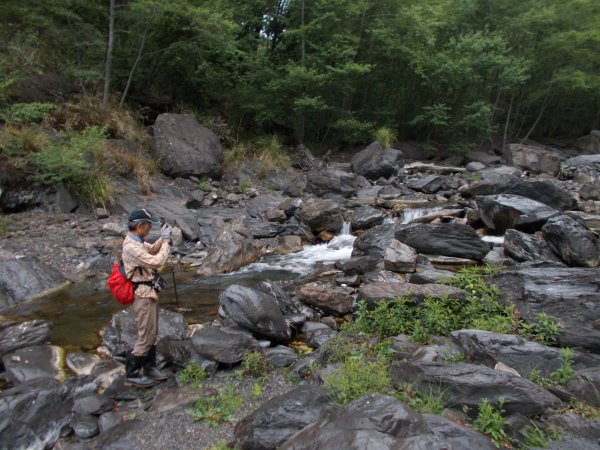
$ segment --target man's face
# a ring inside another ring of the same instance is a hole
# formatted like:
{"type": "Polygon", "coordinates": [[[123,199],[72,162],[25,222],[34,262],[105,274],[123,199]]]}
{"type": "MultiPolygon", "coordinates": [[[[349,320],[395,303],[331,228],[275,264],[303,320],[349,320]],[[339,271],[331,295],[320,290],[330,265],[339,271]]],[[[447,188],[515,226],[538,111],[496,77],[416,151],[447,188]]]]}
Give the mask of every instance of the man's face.
{"type": "Polygon", "coordinates": [[[144,238],[150,233],[152,226],[152,224],[148,222],[145,222],[138,225],[137,224],[136,230],[136,234],[141,237],[144,238]]]}

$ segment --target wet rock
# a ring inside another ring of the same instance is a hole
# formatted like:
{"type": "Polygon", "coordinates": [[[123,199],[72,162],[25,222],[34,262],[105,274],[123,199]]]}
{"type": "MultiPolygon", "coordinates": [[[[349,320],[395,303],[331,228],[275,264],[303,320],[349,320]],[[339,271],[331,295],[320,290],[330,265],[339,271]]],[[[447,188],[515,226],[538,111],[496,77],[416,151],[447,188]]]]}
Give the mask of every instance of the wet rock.
{"type": "MultiPolygon", "coordinates": [[[[132,349],[137,339],[137,328],[133,308],[128,308],[113,315],[110,323],[102,331],[103,345],[110,350],[112,354],[124,355],[128,349],[132,349]]],[[[185,337],[187,330],[187,326],[184,315],[170,311],[163,308],[159,308],[159,333],[157,339],[159,340],[165,336],[169,336],[175,339],[181,340],[185,337]]]]}
{"type": "Polygon", "coordinates": [[[561,211],[573,209],[577,204],[576,199],[567,191],[551,180],[540,180],[531,182],[520,182],[510,183],[508,188],[502,193],[516,195],[528,198],[539,202],[561,211]]]}
{"type": "Polygon", "coordinates": [[[75,399],[73,405],[73,411],[78,414],[85,415],[98,415],[112,410],[114,406],[114,401],[101,394],[91,394],[86,396],[75,399]]]}
{"type": "Polygon", "coordinates": [[[46,344],[49,340],[53,324],[44,320],[33,320],[17,324],[13,323],[6,326],[0,329],[0,358],[9,353],[24,347],[35,345],[46,344]]]}
{"type": "Polygon", "coordinates": [[[101,414],[98,418],[98,424],[99,432],[102,433],[108,430],[121,423],[121,419],[119,415],[115,413],[111,412],[101,414]]]}
{"type": "Polygon", "coordinates": [[[71,425],[75,434],[78,438],[87,439],[99,434],[98,419],[94,416],[90,415],[86,415],[76,414],[71,423],[71,425]]]}
{"type": "Polygon", "coordinates": [[[80,376],[70,377],[66,379],[63,383],[69,390],[70,397],[74,399],[93,394],[97,391],[100,386],[98,382],[93,375],[82,375],[80,376]]]}
{"type": "Polygon", "coordinates": [[[596,267],[600,264],[600,242],[597,236],[578,221],[568,215],[564,214],[549,219],[543,227],[542,230],[550,248],[562,258],[565,262],[571,266],[596,267]]]}
{"type": "Polygon", "coordinates": [[[270,281],[262,281],[257,285],[257,289],[262,292],[273,297],[279,306],[280,311],[284,314],[297,314],[300,312],[298,304],[277,284],[270,281]]]}
{"type": "Polygon", "coordinates": [[[519,262],[532,261],[546,261],[563,262],[551,249],[543,236],[524,233],[514,229],[507,229],[504,238],[504,253],[508,256],[519,262]]]}
{"type": "Polygon", "coordinates": [[[368,229],[380,224],[383,222],[384,216],[382,212],[378,209],[374,208],[370,206],[362,206],[357,208],[352,211],[353,217],[352,223],[351,225],[353,230],[368,229]]]}
{"type": "Polygon", "coordinates": [[[403,273],[414,272],[416,267],[417,253],[413,248],[398,241],[393,239],[388,247],[384,256],[384,268],[391,271],[403,273]]]}
{"type": "Polygon", "coordinates": [[[124,365],[117,362],[111,359],[104,359],[95,364],[92,370],[91,375],[95,377],[95,379],[103,388],[107,388],[111,385],[120,377],[124,374],[124,365]]]}
{"type": "Polygon", "coordinates": [[[380,259],[374,256],[356,256],[358,257],[353,257],[341,263],[341,268],[344,273],[349,276],[355,276],[359,275],[364,274],[373,270],[379,266],[380,259]]]}
{"type": "Polygon", "coordinates": [[[189,362],[194,361],[201,367],[208,376],[212,376],[217,369],[218,363],[207,359],[198,354],[194,348],[190,339],[178,340],[173,339],[168,336],[158,341],[157,346],[158,353],[164,357],[164,359],[170,363],[183,368],[189,362]]]}
{"type": "Polygon", "coordinates": [[[208,397],[218,395],[218,390],[211,388],[177,387],[179,388],[159,389],[152,402],[152,406],[148,410],[160,413],[164,413],[185,405],[195,402],[204,397],[208,397]]]}
{"type": "Polygon", "coordinates": [[[441,224],[419,224],[401,225],[396,228],[395,233],[395,239],[413,248],[419,253],[445,256],[463,258],[474,260],[482,260],[490,250],[490,246],[479,237],[471,227],[458,224],[443,223],[441,224]]]}
{"type": "Polygon", "coordinates": [[[337,335],[335,331],[327,325],[322,323],[306,321],[302,326],[301,331],[304,336],[306,343],[313,348],[319,348],[327,342],[334,336],[337,335]]]}
{"type": "Polygon", "coordinates": [[[33,380],[3,391],[0,395],[0,442],[8,448],[20,449],[31,448],[41,449],[46,448],[52,448],[60,436],[62,429],[70,424],[72,415],[68,388],[56,380],[49,378],[33,380]]]}
{"type": "Polygon", "coordinates": [[[71,371],[77,375],[87,375],[91,374],[93,367],[101,360],[97,355],[89,354],[82,352],[76,352],[67,354],[66,361],[67,366],[71,371]]]}
{"type": "MultiPolygon", "coordinates": [[[[522,376],[529,378],[532,370],[537,370],[542,376],[546,376],[550,373],[556,371],[561,365],[559,360],[560,352],[559,348],[547,346],[528,340],[516,335],[502,334],[479,330],[470,330],[465,329],[455,331],[450,334],[451,339],[461,347],[463,354],[476,363],[494,367],[499,361],[516,370],[522,376]]],[[[578,370],[596,366],[600,366],[600,355],[585,353],[574,351],[573,362],[573,369],[578,370]]]]}
{"type": "Polygon", "coordinates": [[[246,354],[254,350],[257,346],[256,341],[243,334],[237,333],[228,333],[214,327],[207,327],[195,333],[192,337],[192,344],[195,351],[202,356],[211,360],[229,364],[240,362],[246,354]]]}
{"type": "Polygon", "coordinates": [[[300,221],[308,225],[312,232],[317,235],[322,231],[328,231],[334,233],[341,231],[343,221],[340,208],[334,201],[326,199],[312,198],[305,201],[301,207],[296,211],[296,215],[300,221]]]}
{"type": "Polygon", "coordinates": [[[476,198],[476,202],[479,208],[481,218],[487,227],[501,233],[510,228],[514,228],[522,231],[531,232],[540,230],[547,220],[558,212],[557,210],[537,201],[515,195],[502,194],[495,196],[481,196],[476,198]]]}
{"type": "Polygon", "coordinates": [[[446,177],[441,176],[437,175],[427,175],[427,176],[417,179],[410,181],[407,185],[410,189],[428,194],[433,194],[438,191],[443,187],[446,182],[446,177]]]}
{"type": "Polygon", "coordinates": [[[307,385],[299,386],[284,394],[273,398],[264,403],[255,411],[238,421],[235,427],[234,434],[237,444],[243,449],[259,449],[263,450],[276,449],[297,431],[312,423],[319,421],[327,413],[333,410],[325,390],[320,386],[307,385]]]}
{"type": "Polygon", "coordinates": [[[157,155],[160,159],[161,169],[167,174],[173,177],[201,176],[220,177],[223,171],[223,152],[219,139],[212,131],[199,125],[193,117],[186,115],[168,113],[170,114],[160,114],[157,118],[154,125],[154,135],[157,155]]]}
{"type": "Polygon", "coordinates": [[[380,178],[386,178],[392,176],[396,176],[404,165],[404,155],[400,150],[390,149],[383,149],[379,143],[375,141],[352,157],[351,166],[353,171],[371,180],[376,180],[380,178]]]}
{"type": "Polygon", "coordinates": [[[280,450],[325,449],[360,449],[371,448],[376,449],[401,448],[401,439],[431,433],[429,426],[423,417],[392,397],[379,394],[371,394],[357,399],[342,409],[328,414],[295,434],[287,441],[281,445],[280,450]]]}
{"type": "Polygon", "coordinates": [[[40,345],[22,348],[6,355],[2,358],[7,376],[14,385],[21,384],[39,378],[49,378],[64,379],[66,375],[64,369],[64,350],[60,347],[48,345],[40,345]]]}
{"type": "MultiPolygon", "coordinates": [[[[471,428],[464,426],[437,415],[429,414],[424,414],[423,416],[432,432],[436,436],[443,439],[447,444],[447,448],[458,450],[469,450],[473,449],[482,450],[492,450],[496,448],[491,439],[483,434],[476,431],[471,428]]],[[[432,449],[437,447],[423,447],[423,450],[428,449],[432,449]]]]}
{"type": "Polygon", "coordinates": [[[597,327],[597,319],[600,314],[600,292],[598,288],[600,281],[600,273],[597,269],[544,267],[521,267],[517,266],[494,277],[490,282],[498,287],[501,293],[501,301],[506,304],[515,304],[523,319],[529,322],[535,322],[539,313],[544,312],[555,319],[563,330],[558,339],[560,345],[570,347],[583,347],[596,352],[600,351],[600,332],[597,327]]]}
{"type": "Polygon", "coordinates": [[[534,383],[525,379],[509,373],[471,364],[463,364],[441,365],[428,363],[408,362],[397,362],[392,364],[390,373],[394,386],[398,387],[408,382],[412,384],[420,392],[424,394],[436,389],[444,393],[444,403],[446,407],[461,409],[463,405],[469,406],[475,415],[483,398],[487,398],[490,404],[496,406],[504,399],[503,408],[509,414],[516,412],[529,416],[542,414],[547,407],[557,406],[561,403],[559,399],[534,383]]]}
{"type": "Polygon", "coordinates": [[[351,174],[343,170],[332,168],[324,168],[320,169],[314,169],[307,172],[307,189],[311,192],[318,196],[322,196],[326,194],[333,193],[342,195],[346,197],[352,196],[364,183],[358,178],[356,174],[351,174]]]}
{"type": "Polygon", "coordinates": [[[357,296],[357,301],[364,300],[372,306],[381,301],[390,301],[400,297],[409,297],[418,303],[423,302],[426,297],[437,298],[447,298],[459,301],[464,301],[466,292],[460,289],[440,284],[434,284],[422,285],[409,283],[379,282],[381,283],[366,284],[361,287],[357,296]]]}
{"type": "Polygon", "coordinates": [[[285,346],[280,345],[275,347],[265,349],[263,353],[264,353],[270,365],[271,366],[277,368],[286,367],[292,365],[298,359],[296,354],[294,350],[290,348],[285,346]]]}
{"type": "Polygon", "coordinates": [[[295,291],[297,298],[304,303],[322,310],[327,314],[332,314],[340,316],[344,315],[352,311],[355,296],[351,295],[352,291],[341,287],[330,288],[317,283],[312,283],[303,285],[297,287],[295,291]]]}
{"type": "Polygon", "coordinates": [[[201,268],[196,272],[200,275],[207,276],[234,271],[258,259],[260,255],[260,248],[255,245],[253,237],[244,218],[236,218],[224,224],[220,232],[209,249],[207,254],[203,261],[201,268]]]}
{"type": "Polygon", "coordinates": [[[17,304],[34,298],[43,296],[60,289],[66,287],[69,283],[66,279],[56,268],[46,264],[33,256],[27,256],[20,258],[0,258],[0,295],[0,300],[4,295],[7,300],[5,304],[0,303],[0,310],[5,307],[17,304]]]}
{"type": "Polygon", "coordinates": [[[285,321],[278,304],[274,297],[257,290],[237,285],[231,285],[219,295],[219,302],[229,318],[243,328],[272,339],[281,340],[289,339],[291,332],[285,321]]]}
{"type": "Polygon", "coordinates": [[[536,145],[510,144],[510,150],[512,154],[513,164],[516,166],[526,170],[538,173],[546,173],[554,176],[559,173],[561,161],[559,152],[551,150],[542,146],[536,145]]]}
{"type": "Polygon", "coordinates": [[[302,240],[300,236],[288,235],[290,236],[282,236],[278,239],[278,243],[275,252],[282,255],[285,255],[299,252],[303,250],[302,240]]]}
{"type": "Polygon", "coordinates": [[[352,257],[367,257],[371,258],[371,261],[382,261],[389,246],[394,239],[396,228],[396,224],[383,224],[374,227],[365,232],[354,241],[353,246],[352,257]]]}
{"type": "Polygon", "coordinates": [[[568,380],[567,386],[568,390],[574,394],[578,399],[596,407],[600,407],[600,363],[596,363],[598,367],[594,367],[579,371],[568,380]]]}

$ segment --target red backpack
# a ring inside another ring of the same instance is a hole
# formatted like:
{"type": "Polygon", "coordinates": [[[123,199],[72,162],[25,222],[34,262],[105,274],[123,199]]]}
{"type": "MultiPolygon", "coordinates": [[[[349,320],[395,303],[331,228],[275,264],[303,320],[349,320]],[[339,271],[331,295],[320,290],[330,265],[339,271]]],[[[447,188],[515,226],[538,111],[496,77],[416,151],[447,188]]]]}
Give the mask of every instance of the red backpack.
{"type": "Polygon", "coordinates": [[[111,274],[107,280],[107,284],[113,296],[120,304],[127,305],[133,303],[135,296],[135,290],[133,282],[125,276],[125,270],[122,263],[119,264],[115,263],[111,274]]]}

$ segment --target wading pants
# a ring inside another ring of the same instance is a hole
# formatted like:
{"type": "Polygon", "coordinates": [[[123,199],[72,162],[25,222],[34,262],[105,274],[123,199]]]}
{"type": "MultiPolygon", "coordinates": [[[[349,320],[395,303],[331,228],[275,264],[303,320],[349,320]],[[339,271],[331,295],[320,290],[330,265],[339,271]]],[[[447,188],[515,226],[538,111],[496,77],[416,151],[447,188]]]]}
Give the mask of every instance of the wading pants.
{"type": "Polygon", "coordinates": [[[155,344],[158,333],[158,300],[141,297],[136,297],[132,305],[135,313],[137,328],[137,339],[132,352],[134,356],[143,356],[147,355],[153,345],[155,344]]]}

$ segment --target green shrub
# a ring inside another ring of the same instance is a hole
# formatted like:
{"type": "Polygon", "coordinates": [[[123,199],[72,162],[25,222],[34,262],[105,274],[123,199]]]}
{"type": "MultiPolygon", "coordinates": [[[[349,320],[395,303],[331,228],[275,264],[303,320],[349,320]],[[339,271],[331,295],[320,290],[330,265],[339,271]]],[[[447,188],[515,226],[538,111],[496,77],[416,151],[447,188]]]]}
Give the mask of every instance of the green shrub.
{"type": "Polygon", "coordinates": [[[261,352],[257,351],[253,351],[245,355],[242,362],[242,370],[244,374],[249,375],[255,377],[259,377],[264,375],[268,372],[269,368],[269,364],[267,359],[265,355],[261,352]]]}
{"type": "Polygon", "coordinates": [[[573,357],[573,351],[569,348],[563,348],[559,350],[559,360],[561,364],[559,368],[549,376],[556,384],[561,385],[566,385],[569,378],[573,376],[576,372],[573,370],[572,366],[574,362],[573,357]]]}
{"type": "Polygon", "coordinates": [[[332,374],[324,377],[324,386],[332,402],[338,406],[343,406],[356,399],[367,394],[374,393],[393,394],[387,363],[379,360],[371,361],[367,361],[361,358],[354,359],[350,358],[345,360],[338,370],[332,374]]]}
{"type": "Polygon", "coordinates": [[[235,421],[235,414],[243,402],[243,398],[238,394],[234,385],[230,385],[220,390],[218,395],[202,398],[195,403],[194,407],[187,411],[196,421],[207,420],[210,426],[217,426],[222,423],[235,421]]]}
{"type": "Polygon", "coordinates": [[[333,363],[342,362],[350,355],[355,353],[360,348],[360,344],[354,336],[346,333],[339,333],[321,347],[324,354],[326,355],[328,362],[333,363]]]}
{"type": "Polygon", "coordinates": [[[0,120],[8,124],[15,125],[38,123],[42,121],[46,117],[55,109],[55,105],[50,103],[36,102],[30,103],[16,103],[11,105],[0,112],[0,120]]]}
{"type": "Polygon", "coordinates": [[[532,424],[524,430],[520,432],[525,439],[524,446],[526,449],[533,448],[547,448],[551,440],[542,429],[540,429],[536,424],[532,424]]]}
{"type": "Polygon", "coordinates": [[[206,373],[197,361],[190,361],[178,374],[178,380],[181,385],[189,385],[195,387],[199,387],[202,383],[207,377],[206,373]]]}
{"type": "Polygon", "coordinates": [[[422,413],[441,414],[444,408],[444,394],[442,390],[431,387],[428,392],[424,395],[415,390],[410,384],[406,384],[394,391],[393,396],[397,398],[412,408],[422,413]]]}
{"type": "Polygon", "coordinates": [[[281,374],[285,382],[289,383],[290,384],[299,384],[301,381],[301,377],[296,373],[288,368],[284,368],[282,369],[281,370],[281,374]]]}
{"type": "Polygon", "coordinates": [[[386,149],[391,147],[394,143],[396,141],[397,137],[393,130],[387,127],[381,127],[374,132],[374,137],[376,141],[380,144],[382,148],[386,149]]]}
{"type": "Polygon", "coordinates": [[[520,334],[534,339],[546,345],[555,345],[557,342],[559,337],[562,332],[562,329],[555,319],[543,312],[536,315],[536,322],[532,323],[526,323],[522,322],[520,325],[520,334]]]}
{"type": "Polygon", "coordinates": [[[506,420],[502,415],[504,411],[502,408],[502,403],[496,408],[489,404],[488,399],[483,399],[481,406],[480,404],[478,415],[473,424],[473,428],[491,437],[492,440],[498,449],[501,445],[507,445],[509,441],[504,429],[507,424],[506,420]]]}

